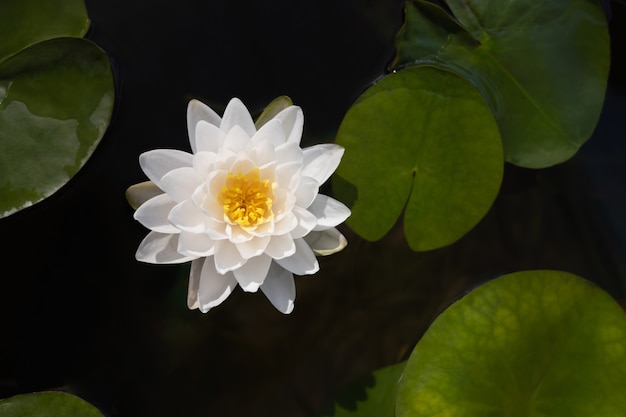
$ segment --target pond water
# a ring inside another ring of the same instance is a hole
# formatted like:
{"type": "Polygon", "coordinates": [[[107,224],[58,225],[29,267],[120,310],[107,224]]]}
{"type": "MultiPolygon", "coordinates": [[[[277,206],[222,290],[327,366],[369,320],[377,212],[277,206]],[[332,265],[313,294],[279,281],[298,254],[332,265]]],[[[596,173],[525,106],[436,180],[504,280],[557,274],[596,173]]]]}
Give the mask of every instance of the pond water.
{"type": "Polygon", "coordinates": [[[6,239],[1,259],[5,268],[1,285],[0,399],[18,393],[63,387],[85,397],[110,416],[311,416],[328,395],[345,382],[366,372],[404,360],[434,317],[473,286],[504,273],[526,269],[561,269],[591,279],[619,299],[626,297],[626,179],[624,123],[626,119],[625,6],[615,2],[611,21],[613,61],[605,108],[594,136],[572,160],[555,167],[537,171],[506,166],[503,188],[491,211],[469,235],[450,247],[422,254],[407,249],[400,224],[380,242],[366,242],[342,226],[350,244],[343,252],[321,260],[321,271],[314,276],[296,278],[297,296],[295,311],[288,317],[277,312],[263,295],[236,291],[226,302],[206,315],[186,309],[187,268],[136,263],[133,255],[146,230],[134,220],[123,193],[128,186],[144,180],[137,158],[141,152],[156,148],[188,149],[185,113],[190,98],[199,98],[219,111],[233,95],[257,111],[278,95],[288,94],[305,112],[304,144],[331,141],[348,107],[371,82],[383,75],[394,52],[392,39],[403,21],[401,0],[326,0],[298,3],[285,0],[266,2],[216,0],[168,2],[158,1],[87,0],[92,26],[88,36],[109,53],[116,71],[118,93],[115,113],[110,128],[90,161],[68,185],[46,201],[0,221],[0,234],[6,239]]]}

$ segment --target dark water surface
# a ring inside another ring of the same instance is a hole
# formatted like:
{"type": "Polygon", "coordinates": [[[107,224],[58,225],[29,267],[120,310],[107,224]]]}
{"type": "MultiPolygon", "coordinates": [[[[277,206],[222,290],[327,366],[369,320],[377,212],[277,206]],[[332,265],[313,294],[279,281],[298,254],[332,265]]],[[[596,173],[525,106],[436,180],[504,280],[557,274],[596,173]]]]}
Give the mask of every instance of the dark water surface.
{"type": "Polygon", "coordinates": [[[400,225],[381,241],[372,243],[361,240],[344,227],[350,245],[344,252],[321,260],[321,270],[316,276],[296,278],[297,304],[290,317],[277,313],[262,294],[246,294],[238,289],[225,303],[206,315],[186,309],[187,272],[178,267],[143,265],[134,260],[134,251],[147,231],[133,220],[123,194],[128,185],[145,180],[136,159],[145,150],[164,147],[188,149],[185,114],[188,99],[197,97],[218,109],[235,95],[256,111],[278,95],[287,94],[305,110],[305,144],[331,141],[343,115],[360,92],[383,73],[393,54],[393,37],[402,22],[401,0],[248,1],[166,1],[88,0],[87,7],[93,23],[89,36],[112,56],[118,79],[118,101],[111,127],[90,161],[68,185],[45,202],[0,221],[4,272],[0,285],[0,397],[53,388],[69,389],[96,404],[109,416],[291,416],[310,416],[331,391],[355,376],[404,359],[437,313],[473,286],[504,273],[525,269],[563,269],[593,280],[619,299],[626,297],[626,150],[624,131],[626,116],[625,5],[615,3],[611,23],[614,56],[606,105],[594,138],[572,160],[553,168],[535,171],[507,166],[502,191],[487,217],[467,237],[447,248],[419,255],[406,248],[400,225]]]}

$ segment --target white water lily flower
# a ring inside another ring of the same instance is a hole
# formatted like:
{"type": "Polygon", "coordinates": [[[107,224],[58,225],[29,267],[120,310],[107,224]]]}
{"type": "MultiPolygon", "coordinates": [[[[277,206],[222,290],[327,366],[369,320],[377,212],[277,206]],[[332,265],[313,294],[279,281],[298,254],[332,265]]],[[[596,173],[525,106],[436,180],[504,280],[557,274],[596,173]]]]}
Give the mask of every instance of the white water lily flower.
{"type": "Polygon", "coordinates": [[[189,282],[188,307],[206,312],[223,302],[238,284],[247,292],[255,292],[260,288],[275,307],[286,315],[292,311],[295,298],[294,274],[304,275],[316,273],[319,268],[315,254],[324,255],[344,249],[347,240],[334,228],[350,215],[349,209],[340,202],[319,193],[319,188],[337,168],[344,150],[336,144],[322,144],[302,149],[300,143],[303,125],[303,113],[299,107],[291,105],[278,113],[257,130],[249,112],[239,99],[232,98],[221,119],[211,108],[196,100],[189,102],[187,114],[188,130],[192,153],[165,149],[149,151],[140,155],[140,166],[151,181],[128,188],[127,197],[137,209],[133,217],[151,231],[141,243],[135,256],[140,261],[158,264],[192,262],[189,282]]]}

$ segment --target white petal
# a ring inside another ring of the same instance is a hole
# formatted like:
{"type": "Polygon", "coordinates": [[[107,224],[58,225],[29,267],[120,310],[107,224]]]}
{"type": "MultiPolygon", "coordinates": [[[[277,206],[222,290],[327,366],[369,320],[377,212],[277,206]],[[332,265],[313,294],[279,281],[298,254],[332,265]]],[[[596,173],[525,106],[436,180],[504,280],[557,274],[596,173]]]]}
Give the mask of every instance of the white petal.
{"type": "Polygon", "coordinates": [[[314,215],[307,210],[302,208],[298,206],[295,206],[292,211],[298,220],[298,224],[290,233],[293,239],[300,238],[308,234],[312,230],[316,227],[318,221],[315,215],[314,215]]]}
{"type": "Polygon", "coordinates": [[[271,183],[273,188],[276,181],[276,162],[272,161],[262,165],[257,159],[254,159],[255,164],[259,169],[259,178],[266,180],[270,180],[271,183]]]}
{"type": "Polygon", "coordinates": [[[275,199],[273,205],[272,210],[275,217],[276,221],[280,221],[286,214],[291,213],[292,208],[296,205],[296,197],[285,189],[280,188],[274,191],[274,195],[275,199]]]}
{"type": "Polygon", "coordinates": [[[156,232],[169,234],[180,233],[180,231],[168,221],[168,216],[170,212],[176,204],[176,202],[166,194],[160,194],[147,201],[138,208],[134,214],[134,218],[144,226],[151,230],[156,232]]]}
{"type": "Polygon", "coordinates": [[[303,151],[298,144],[289,142],[275,148],[275,158],[278,164],[290,162],[303,162],[304,160],[303,151]]]}
{"type": "Polygon", "coordinates": [[[139,157],[140,166],[148,178],[160,188],[162,188],[161,183],[162,176],[175,169],[183,167],[191,167],[193,163],[193,155],[179,150],[162,149],[158,149],[142,153],[139,157]]]}
{"type": "MultiPolygon", "coordinates": [[[[243,157],[234,162],[229,171],[235,174],[246,174],[255,168],[256,168],[256,164],[251,160],[247,158],[243,157]]],[[[224,188],[225,182],[220,185],[224,188]]],[[[211,184],[215,184],[215,180],[213,180],[211,184]]],[[[221,187],[219,190],[221,191],[221,187]]],[[[211,187],[214,188],[216,187],[211,187]]]]}
{"type": "Polygon", "coordinates": [[[265,280],[260,288],[276,309],[285,314],[288,314],[292,312],[294,306],[295,296],[295,286],[293,274],[273,262],[265,280]]]}
{"type": "Polygon", "coordinates": [[[298,219],[292,211],[288,212],[279,221],[275,222],[274,227],[274,235],[280,235],[289,233],[295,229],[298,225],[298,219]]]}
{"type": "Polygon", "coordinates": [[[171,171],[164,175],[161,181],[162,183],[162,187],[175,201],[180,202],[191,197],[197,187],[201,184],[202,180],[193,168],[189,167],[183,167],[171,171]]]}
{"type": "Polygon", "coordinates": [[[302,177],[299,184],[298,188],[294,194],[296,198],[296,205],[304,208],[308,208],[312,202],[313,202],[319,191],[319,183],[315,179],[308,177],[302,177]]]}
{"type": "Polygon", "coordinates": [[[218,152],[213,168],[213,170],[222,170],[229,171],[233,164],[236,162],[240,155],[236,154],[226,147],[222,147],[218,152]]]}
{"type": "Polygon", "coordinates": [[[221,221],[224,220],[224,209],[217,201],[217,197],[221,192],[226,183],[228,172],[223,170],[219,170],[212,173],[208,176],[206,189],[198,189],[197,194],[194,194],[193,198],[196,203],[200,203],[203,208],[216,219],[221,221]]]}
{"type": "Polygon", "coordinates": [[[332,228],[321,231],[313,231],[303,238],[315,253],[315,254],[324,256],[332,254],[342,250],[347,246],[347,241],[343,235],[335,228],[332,228]]]}
{"type": "Polygon", "coordinates": [[[215,153],[222,147],[227,133],[223,131],[217,126],[205,121],[199,121],[195,127],[195,143],[196,145],[194,153],[203,152],[211,152],[215,153]]]}
{"type": "Polygon", "coordinates": [[[249,112],[243,103],[237,98],[231,99],[226,108],[220,125],[221,130],[228,133],[234,126],[239,126],[251,137],[257,132],[252,118],[249,112]]]}
{"type": "Polygon", "coordinates": [[[303,149],[304,157],[304,165],[302,175],[314,178],[319,184],[323,184],[337,168],[344,152],[344,148],[334,144],[321,144],[303,149]]]}
{"type": "Polygon", "coordinates": [[[197,151],[196,136],[196,127],[199,121],[205,121],[212,125],[219,126],[221,122],[220,116],[209,107],[200,101],[193,99],[188,103],[187,112],[187,125],[191,148],[194,153],[197,151]]]}
{"type": "Polygon", "coordinates": [[[317,217],[317,224],[313,230],[323,230],[334,227],[343,222],[350,216],[351,212],[344,204],[330,197],[320,194],[319,194],[307,209],[317,217]]]}
{"type": "Polygon", "coordinates": [[[206,258],[200,258],[192,261],[191,264],[189,280],[188,289],[187,304],[189,309],[196,309],[199,307],[198,298],[198,292],[201,273],[202,268],[206,258]]]}
{"type": "Polygon", "coordinates": [[[199,308],[204,314],[212,308],[222,303],[231,293],[237,285],[237,281],[232,273],[221,274],[216,271],[213,260],[207,257],[202,268],[201,273],[198,291],[198,298],[199,308]]]}
{"type": "Polygon", "coordinates": [[[193,163],[193,167],[197,174],[201,178],[205,178],[212,172],[214,168],[214,164],[217,159],[217,154],[214,152],[204,151],[200,151],[194,154],[193,163]]]}
{"type": "Polygon", "coordinates": [[[242,266],[247,261],[239,253],[239,252],[234,244],[227,240],[220,240],[215,242],[215,250],[214,261],[216,270],[221,274],[224,274],[242,266]]]}
{"type": "Polygon", "coordinates": [[[148,200],[158,195],[163,194],[163,190],[156,186],[156,184],[151,181],[146,181],[141,183],[135,184],[129,187],[126,191],[125,195],[131,207],[136,210],[140,206],[148,200]]]}
{"type": "Polygon", "coordinates": [[[223,146],[228,149],[237,154],[243,151],[250,143],[250,136],[246,132],[241,126],[236,125],[232,127],[225,138],[223,146]]]}
{"type": "Polygon", "coordinates": [[[184,201],[175,205],[169,212],[168,219],[170,223],[176,226],[176,228],[187,232],[198,233],[203,233],[206,229],[204,218],[205,217],[200,208],[197,208],[191,200],[184,200],[184,201]]]}
{"type": "Polygon", "coordinates": [[[251,139],[255,144],[265,141],[276,147],[285,143],[285,133],[281,121],[277,119],[272,119],[261,127],[259,130],[251,139]]]}
{"type": "Polygon", "coordinates": [[[319,270],[318,262],[313,252],[306,242],[302,239],[295,239],[294,242],[296,246],[296,250],[293,255],[282,259],[275,260],[279,265],[291,272],[298,275],[306,275],[313,274],[319,270]]]}
{"type": "Polygon", "coordinates": [[[292,255],[295,253],[296,247],[293,239],[287,232],[287,234],[272,236],[270,241],[265,249],[265,254],[266,254],[274,259],[281,259],[292,255]]]}
{"type": "Polygon", "coordinates": [[[287,142],[299,144],[301,139],[304,121],[303,111],[297,106],[290,106],[276,115],[275,118],[281,120],[284,129],[287,142]]]}
{"type": "Polygon", "coordinates": [[[176,264],[185,262],[198,258],[195,256],[182,255],[177,250],[179,234],[164,234],[155,232],[151,232],[142,240],[136,253],[136,258],[138,261],[156,264],[176,264]]]}
{"type": "Polygon", "coordinates": [[[270,219],[270,220],[257,226],[252,227],[245,229],[249,234],[254,237],[259,237],[270,236],[275,234],[274,227],[275,223],[274,219],[270,219]]]}
{"type": "Polygon", "coordinates": [[[271,237],[269,236],[262,237],[255,237],[245,242],[239,243],[237,244],[237,248],[239,252],[244,259],[248,259],[256,257],[262,254],[270,241],[271,237]]]}
{"type": "Polygon", "coordinates": [[[271,264],[271,258],[265,255],[261,255],[250,259],[241,267],[233,271],[233,273],[237,281],[244,291],[249,292],[256,292],[261,284],[264,282],[271,264]]]}
{"type": "Polygon", "coordinates": [[[238,244],[252,240],[255,237],[238,225],[226,224],[225,229],[226,234],[229,240],[234,244],[238,244]]]}
{"type": "Polygon", "coordinates": [[[214,249],[215,241],[206,236],[205,234],[197,233],[182,232],[179,237],[178,252],[188,255],[198,257],[206,257],[214,254],[214,249]]]}
{"type": "Polygon", "coordinates": [[[254,150],[255,151],[254,158],[255,161],[259,167],[267,165],[275,162],[275,156],[274,147],[270,142],[266,140],[262,140],[255,145],[254,150]]]}
{"type": "Polygon", "coordinates": [[[277,166],[275,172],[276,179],[280,185],[281,188],[288,188],[293,194],[297,191],[301,181],[301,172],[302,164],[299,162],[288,162],[277,166]]]}
{"type": "Polygon", "coordinates": [[[205,218],[206,229],[205,233],[213,240],[224,240],[228,239],[228,235],[226,231],[227,226],[228,225],[220,221],[215,220],[211,218],[205,218]]]}

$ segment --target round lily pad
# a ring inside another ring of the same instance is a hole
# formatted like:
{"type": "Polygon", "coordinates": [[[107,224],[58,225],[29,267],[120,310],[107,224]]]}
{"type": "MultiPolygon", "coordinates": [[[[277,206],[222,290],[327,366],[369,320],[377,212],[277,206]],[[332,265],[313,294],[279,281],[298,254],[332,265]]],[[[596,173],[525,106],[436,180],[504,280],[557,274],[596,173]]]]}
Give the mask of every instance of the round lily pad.
{"type": "Polygon", "coordinates": [[[102,137],[109,123],[113,106],[114,89],[112,74],[106,53],[93,43],[82,38],[90,23],[83,0],[2,0],[0,4],[0,219],[42,200],[63,186],[85,163],[102,137]]]}
{"type": "Polygon", "coordinates": [[[18,210],[29,206],[47,197],[64,185],[85,163],[106,131],[112,112],[114,101],[114,89],[111,71],[107,56],[101,49],[91,42],[82,38],[57,38],[32,45],[19,53],[0,63],[0,217],[6,216],[18,210]]]}
{"type": "Polygon", "coordinates": [[[83,0],[1,0],[0,5],[0,61],[4,60],[10,56],[31,45],[42,41],[60,37],[81,37],[87,32],[90,23],[83,0]]]}
{"type": "Polygon", "coordinates": [[[97,408],[78,397],[64,392],[59,392],[47,391],[18,395],[5,399],[0,400],[0,415],[4,417],[74,417],[78,416],[85,417],[104,417],[97,408]]]}
{"type": "Polygon", "coordinates": [[[525,271],[502,276],[477,288],[451,306],[436,319],[412,352],[399,385],[396,407],[396,417],[444,416],[467,417],[503,416],[556,417],[621,416],[626,409],[626,316],[618,304],[605,292],[590,282],[569,273],[554,271],[525,271]]]}
{"type": "Polygon", "coordinates": [[[333,401],[323,406],[319,413],[319,417],[394,417],[395,401],[398,381],[405,366],[405,361],[372,372],[362,376],[348,383],[334,396],[333,401]]]}
{"type": "Polygon", "coordinates": [[[478,86],[491,105],[501,130],[506,160],[520,166],[535,168],[547,167],[568,160],[592,134],[598,121],[603,104],[610,63],[610,43],[606,18],[599,2],[587,0],[555,0],[545,1],[511,0],[504,5],[497,1],[471,0],[449,0],[445,2],[451,14],[427,0],[414,0],[407,3],[405,24],[397,39],[397,56],[393,66],[427,63],[456,71],[478,86]]]}
{"type": "Polygon", "coordinates": [[[404,227],[408,244],[416,251],[428,250],[451,244],[469,231],[486,214],[497,194],[502,180],[503,160],[502,146],[497,125],[489,108],[481,95],[471,84],[452,72],[425,66],[405,69],[386,77],[368,89],[347,112],[338,132],[336,142],[345,147],[345,154],[334,178],[333,189],[337,197],[351,207],[352,214],[347,223],[358,233],[368,240],[377,240],[390,230],[404,210],[404,227]]]}

